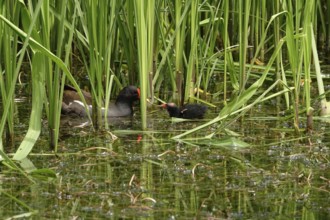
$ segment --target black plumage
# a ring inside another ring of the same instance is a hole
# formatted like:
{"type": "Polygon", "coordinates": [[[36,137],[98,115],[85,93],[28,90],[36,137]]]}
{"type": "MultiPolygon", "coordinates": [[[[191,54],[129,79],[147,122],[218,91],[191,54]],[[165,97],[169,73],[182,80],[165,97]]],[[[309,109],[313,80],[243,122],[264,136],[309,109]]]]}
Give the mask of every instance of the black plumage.
{"type": "Polygon", "coordinates": [[[199,104],[187,104],[181,107],[181,108],[177,106],[173,103],[167,103],[162,105],[163,108],[167,109],[168,113],[169,113],[170,117],[182,118],[187,119],[202,119],[204,116],[207,110],[207,106],[206,106],[199,104]]]}

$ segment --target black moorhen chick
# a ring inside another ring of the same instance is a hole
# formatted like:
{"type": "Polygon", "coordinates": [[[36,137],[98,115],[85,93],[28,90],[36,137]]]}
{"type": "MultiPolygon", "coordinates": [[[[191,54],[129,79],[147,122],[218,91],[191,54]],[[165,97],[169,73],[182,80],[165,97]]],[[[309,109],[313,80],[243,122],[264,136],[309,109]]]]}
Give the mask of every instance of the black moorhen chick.
{"type": "MultiPolygon", "coordinates": [[[[138,87],[132,86],[125,86],[120,92],[116,99],[115,103],[110,103],[107,113],[107,117],[122,117],[131,116],[133,113],[133,103],[138,100],[139,100],[140,96],[140,91],[138,87]]],[[[65,86],[63,95],[62,108],[62,114],[75,116],[86,117],[87,113],[85,108],[77,92],[74,88],[69,86],[65,86]]],[[[84,97],[88,106],[90,114],[92,114],[92,99],[91,94],[85,91],[82,91],[84,97]]],[[[104,116],[105,112],[105,108],[102,108],[102,115],[104,116]]]]}
{"type": "Polygon", "coordinates": [[[169,113],[170,117],[182,118],[187,119],[201,119],[203,118],[205,113],[206,113],[207,107],[203,105],[199,104],[187,104],[181,107],[182,108],[177,107],[174,103],[165,103],[167,104],[162,104],[162,107],[167,109],[168,113],[169,113]]]}

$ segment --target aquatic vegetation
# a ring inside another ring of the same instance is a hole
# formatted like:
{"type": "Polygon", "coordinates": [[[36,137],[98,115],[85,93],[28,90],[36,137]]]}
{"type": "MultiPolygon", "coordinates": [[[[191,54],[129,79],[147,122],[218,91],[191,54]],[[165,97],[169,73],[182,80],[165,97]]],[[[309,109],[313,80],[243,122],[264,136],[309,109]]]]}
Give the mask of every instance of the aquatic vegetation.
{"type": "MultiPolygon", "coordinates": [[[[328,61],[323,55],[329,51],[329,7],[323,7],[328,1],[291,1],[228,1],[202,1],[194,0],[156,1],[40,0],[15,1],[5,0],[0,2],[0,160],[5,171],[17,178],[29,179],[28,183],[56,181],[56,197],[62,202],[75,197],[72,214],[79,203],[79,196],[99,200],[98,192],[104,196],[99,205],[100,210],[111,209],[113,203],[127,214],[138,211],[141,215],[160,206],[178,213],[187,212],[189,217],[204,217],[210,212],[220,218],[237,217],[255,218],[253,198],[268,200],[266,191],[274,192],[274,196],[289,195],[293,197],[277,199],[277,204],[286,204],[286,199],[292,203],[290,207],[280,206],[277,214],[287,208],[287,213],[308,212],[292,201],[298,200],[312,205],[309,193],[321,192],[329,179],[326,175],[316,181],[313,176],[313,162],[322,164],[323,169],[327,169],[327,156],[312,150],[313,156],[298,147],[312,148],[327,142],[325,125],[314,128],[313,122],[327,123],[326,117],[317,117],[329,114],[329,105],[326,78],[322,74],[327,66],[322,63],[328,61]],[[139,110],[132,120],[116,125],[116,120],[107,120],[105,114],[110,101],[125,85],[134,85],[141,89],[139,110]],[[86,88],[91,92],[93,110],[86,123],[78,128],[68,119],[66,126],[61,127],[61,111],[64,87],[69,83],[77,92],[87,113],[89,108],[80,88],[86,88]],[[157,107],[161,102],[174,103],[181,107],[185,103],[201,103],[209,107],[204,119],[190,120],[171,119],[157,107]],[[117,193],[110,190],[90,176],[74,180],[73,184],[84,183],[85,190],[71,192],[71,185],[61,182],[62,178],[70,182],[60,161],[68,161],[72,155],[82,176],[86,173],[94,174],[104,182],[116,182],[115,174],[121,177],[117,193]],[[263,131],[273,133],[274,142],[259,134],[249,134],[243,127],[250,123],[265,126],[263,131]],[[276,158],[265,158],[273,167],[262,162],[264,151],[255,158],[247,151],[271,145],[268,154],[276,153],[276,158]],[[79,136],[77,143],[89,151],[66,148],[64,129],[69,129],[68,136],[79,136]],[[27,85],[25,96],[31,97],[23,110],[15,100],[21,96],[21,85],[27,85]],[[25,115],[29,120],[24,136],[15,134],[21,124],[21,111],[25,111],[25,115]],[[32,152],[42,158],[51,157],[49,164],[41,163],[35,166],[28,160],[32,152]],[[210,181],[209,190],[202,193],[198,190],[204,180],[210,181]],[[133,166],[124,167],[125,172],[117,171],[128,161],[134,161],[133,166]],[[87,190],[98,186],[102,189],[92,196],[87,190]],[[121,145],[120,134],[124,140],[129,135],[135,139],[121,145]],[[227,202],[219,203],[218,189],[227,202]],[[251,112],[258,112],[256,118],[247,119],[251,112]],[[158,191],[157,184],[171,185],[158,191]],[[268,106],[273,112],[260,110],[261,106],[268,106]],[[258,121],[276,119],[266,125],[258,121]],[[282,183],[289,187],[277,190],[282,183]],[[163,199],[166,193],[170,193],[172,197],[163,199]],[[292,145],[297,152],[288,152],[292,145]],[[197,210],[201,211],[200,216],[194,215],[197,210]],[[134,152],[134,147],[142,152],[134,152]],[[200,157],[196,152],[208,157],[200,157]],[[302,182],[305,188],[299,187],[302,182]]],[[[39,214],[19,197],[5,191],[4,196],[24,208],[26,212],[14,217],[25,217],[39,214]]],[[[95,210],[93,205],[86,205],[85,211],[95,210]]],[[[327,148],[323,145],[319,150],[327,152],[327,148]]],[[[166,211],[165,218],[172,218],[166,211]]],[[[264,218],[275,218],[270,215],[264,218]]]]}

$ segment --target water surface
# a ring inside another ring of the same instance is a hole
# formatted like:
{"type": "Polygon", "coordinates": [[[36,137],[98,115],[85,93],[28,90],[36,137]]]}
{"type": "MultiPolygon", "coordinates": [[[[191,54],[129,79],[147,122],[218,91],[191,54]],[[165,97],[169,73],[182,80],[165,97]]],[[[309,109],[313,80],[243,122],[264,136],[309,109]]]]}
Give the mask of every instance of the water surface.
{"type": "MultiPolygon", "coordinates": [[[[93,132],[91,125],[81,128],[76,126],[79,121],[63,121],[59,145],[59,152],[56,156],[48,149],[47,124],[45,122],[42,135],[28,160],[37,168],[49,168],[56,172],[57,179],[41,180],[37,178],[34,184],[18,173],[13,173],[3,166],[0,178],[2,192],[7,194],[0,194],[1,204],[0,214],[4,219],[20,215],[32,215],[32,219],[96,219],[105,218],[114,219],[135,218],[160,219],[330,219],[330,210],[329,181],[330,177],[329,148],[329,122],[315,117],[313,134],[297,133],[292,129],[292,119],[284,120],[284,116],[276,112],[268,105],[259,105],[243,117],[229,123],[222,130],[223,124],[215,124],[194,134],[183,140],[173,140],[172,137],[205,122],[197,121],[174,123],[163,110],[155,110],[149,114],[148,131],[141,132],[138,114],[132,119],[116,122],[111,127],[112,134],[105,132],[93,132]],[[211,139],[194,139],[215,133],[211,139]],[[23,201],[31,210],[17,202],[13,198],[23,201]],[[118,136],[115,141],[112,135],[118,136]],[[30,213],[37,210],[36,214],[30,213]]],[[[23,122],[17,124],[17,129],[26,130],[28,125],[23,122]]],[[[209,119],[216,116],[216,111],[210,111],[207,116],[209,119]]],[[[302,130],[305,118],[301,118],[302,130]]]]}

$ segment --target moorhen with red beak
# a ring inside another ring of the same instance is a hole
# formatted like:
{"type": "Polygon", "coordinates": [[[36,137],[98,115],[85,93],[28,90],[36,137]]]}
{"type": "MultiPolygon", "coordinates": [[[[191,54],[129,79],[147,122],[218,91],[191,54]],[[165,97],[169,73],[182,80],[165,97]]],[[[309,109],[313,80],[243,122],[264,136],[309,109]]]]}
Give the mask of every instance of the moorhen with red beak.
{"type": "MultiPolygon", "coordinates": [[[[139,100],[140,96],[140,91],[138,87],[132,86],[125,86],[120,92],[116,99],[115,103],[110,103],[108,109],[107,113],[107,117],[124,117],[133,115],[133,103],[138,100],[139,100]]],[[[62,108],[61,110],[62,114],[76,116],[85,117],[87,116],[87,112],[82,101],[81,100],[77,92],[73,87],[69,86],[65,86],[65,89],[63,95],[62,108]]],[[[89,113],[92,114],[92,98],[91,94],[85,91],[81,91],[84,97],[88,106],[89,113]]],[[[105,114],[105,108],[101,109],[103,117],[105,114]]]]}
{"type": "Polygon", "coordinates": [[[187,119],[201,119],[203,118],[205,113],[206,113],[207,107],[203,105],[199,104],[187,104],[183,106],[180,108],[173,103],[165,103],[167,104],[162,104],[162,107],[166,109],[167,109],[168,113],[169,113],[170,117],[182,118],[187,119]]]}

